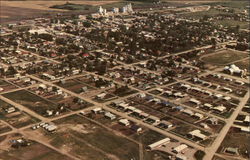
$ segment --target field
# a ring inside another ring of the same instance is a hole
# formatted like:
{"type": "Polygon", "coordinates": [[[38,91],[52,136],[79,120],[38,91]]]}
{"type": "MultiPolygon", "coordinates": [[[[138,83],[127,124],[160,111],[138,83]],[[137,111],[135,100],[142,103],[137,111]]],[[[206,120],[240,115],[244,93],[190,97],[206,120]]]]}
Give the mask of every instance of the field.
{"type": "Polygon", "coordinates": [[[43,115],[47,109],[55,109],[57,107],[56,104],[53,103],[44,99],[43,98],[29,92],[25,90],[22,90],[18,91],[9,93],[2,95],[9,99],[26,107],[27,107],[32,110],[41,115],[43,115]]]}
{"type": "Polygon", "coordinates": [[[33,117],[32,117],[26,113],[22,112],[17,109],[16,110],[15,112],[7,114],[4,110],[5,109],[9,107],[13,107],[11,105],[1,100],[0,101],[0,107],[1,105],[0,112],[0,120],[4,120],[5,121],[14,127],[17,128],[23,127],[37,122],[39,121],[33,117]]]}
{"type": "Polygon", "coordinates": [[[0,150],[0,155],[1,159],[5,160],[9,159],[10,160],[19,160],[23,159],[28,160],[44,160],[53,159],[68,160],[72,160],[66,156],[59,153],[50,149],[43,145],[34,141],[32,141],[30,146],[18,148],[18,149],[11,148],[10,144],[6,141],[14,138],[9,138],[5,137],[3,138],[7,138],[1,142],[0,143],[4,143],[4,145],[8,144],[8,149],[6,150],[0,150]],[[7,142],[4,142],[5,141],[7,142]]]}
{"type": "Polygon", "coordinates": [[[117,1],[31,1],[1,1],[1,5],[4,9],[5,6],[10,7],[18,7],[28,9],[46,10],[58,10],[56,9],[50,9],[51,6],[56,5],[61,5],[66,3],[66,2],[78,4],[83,4],[96,6],[103,5],[110,3],[113,3],[117,1]]]}
{"type": "MultiPolygon", "coordinates": [[[[249,4],[248,1],[217,1],[219,2],[213,1],[215,2],[209,1],[205,1],[202,3],[201,4],[213,6],[222,5],[226,7],[228,7],[234,9],[236,13],[239,12],[240,12],[244,9],[246,9],[246,6],[249,4]]],[[[205,16],[205,15],[213,17],[214,16],[221,14],[225,15],[229,15],[232,13],[228,13],[214,9],[213,8],[207,11],[195,12],[186,13],[180,16],[186,17],[201,18],[205,16]]],[[[239,25],[241,29],[248,29],[249,27],[248,22],[243,22],[236,20],[218,20],[214,22],[219,25],[230,26],[234,26],[239,25]]]]}
{"type": "Polygon", "coordinates": [[[6,81],[2,80],[0,80],[0,88],[4,89],[3,90],[2,92],[4,92],[12,90],[18,88],[16,87],[10,83],[6,81]]]}
{"type": "Polygon", "coordinates": [[[236,65],[240,68],[243,69],[247,69],[249,73],[250,67],[250,63],[249,65],[250,60],[249,59],[245,59],[247,60],[240,61],[234,64],[236,65]]]}
{"type": "Polygon", "coordinates": [[[1,4],[0,17],[1,23],[13,22],[18,21],[23,19],[27,19],[36,17],[47,16],[53,14],[62,12],[66,12],[68,10],[50,8],[51,6],[56,5],[61,5],[66,3],[67,2],[78,4],[85,4],[95,6],[103,5],[116,2],[116,1],[66,1],[3,1],[1,0],[1,4]]]}
{"type": "Polygon", "coordinates": [[[247,133],[240,132],[235,128],[231,128],[224,139],[222,143],[220,149],[219,147],[219,152],[220,152],[224,151],[222,150],[228,147],[237,147],[239,150],[239,154],[243,156],[244,157],[246,157],[246,153],[247,149],[249,152],[250,144],[250,143],[241,143],[244,142],[249,142],[250,140],[250,135],[247,133]]]}
{"type": "Polygon", "coordinates": [[[214,65],[225,65],[230,63],[234,63],[232,62],[237,61],[244,58],[248,57],[248,54],[246,53],[241,52],[237,51],[229,50],[221,50],[223,51],[219,51],[209,55],[201,57],[201,60],[205,62],[206,63],[208,63],[214,65]]]}
{"type": "Polygon", "coordinates": [[[132,159],[136,160],[140,159],[139,158],[138,144],[135,143],[102,127],[97,125],[82,117],[75,115],[68,117],[54,122],[59,128],[57,132],[51,136],[51,144],[57,147],[61,148],[65,145],[67,146],[69,151],[74,155],[80,158],[85,159],[93,159],[97,160],[108,159],[113,159],[116,157],[122,160],[132,159]],[[99,154],[93,154],[97,152],[99,154]]]}

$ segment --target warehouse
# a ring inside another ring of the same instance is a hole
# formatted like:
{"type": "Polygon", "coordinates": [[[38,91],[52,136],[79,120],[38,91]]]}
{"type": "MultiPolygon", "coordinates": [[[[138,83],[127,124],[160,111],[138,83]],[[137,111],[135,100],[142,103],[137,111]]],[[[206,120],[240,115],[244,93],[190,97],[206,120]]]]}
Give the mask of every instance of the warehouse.
{"type": "Polygon", "coordinates": [[[148,145],[147,149],[152,150],[153,150],[158,147],[164,144],[166,144],[170,142],[170,138],[167,138],[163,139],[152,144],[148,145]]]}

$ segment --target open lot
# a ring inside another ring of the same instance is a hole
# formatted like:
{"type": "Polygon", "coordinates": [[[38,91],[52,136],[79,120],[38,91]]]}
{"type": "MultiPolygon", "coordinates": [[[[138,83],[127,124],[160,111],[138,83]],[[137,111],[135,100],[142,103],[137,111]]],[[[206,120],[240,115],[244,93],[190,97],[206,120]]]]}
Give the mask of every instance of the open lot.
{"type": "Polygon", "coordinates": [[[14,89],[17,88],[17,87],[8,82],[4,80],[1,80],[0,78],[0,93],[3,92],[9,91],[14,89]]]}
{"type": "MultiPolygon", "coordinates": [[[[250,137],[249,133],[240,132],[238,129],[234,128],[230,128],[229,132],[228,133],[224,139],[220,147],[217,152],[222,153],[224,152],[225,148],[231,147],[236,148],[238,148],[238,151],[241,156],[245,158],[249,158],[249,152],[250,144],[248,143],[242,143],[244,142],[248,142],[250,141],[250,137]]],[[[230,156],[234,156],[232,154],[224,153],[230,156]]]]}
{"type": "Polygon", "coordinates": [[[12,107],[14,107],[9,104],[1,100],[0,101],[0,107],[1,105],[0,112],[0,119],[4,120],[5,121],[14,127],[17,128],[23,127],[34,123],[38,122],[38,120],[24,112],[20,111],[19,110],[15,108],[15,111],[11,113],[8,113],[4,110],[12,107]]]}
{"type": "Polygon", "coordinates": [[[9,99],[15,102],[25,106],[34,111],[38,113],[39,114],[43,115],[45,114],[47,109],[53,109],[57,107],[56,104],[52,103],[53,102],[48,101],[45,99],[25,90],[22,90],[18,91],[9,93],[2,95],[9,99]]]}
{"type": "Polygon", "coordinates": [[[0,134],[6,132],[11,131],[11,128],[7,125],[4,123],[0,121],[0,134]]]}
{"type": "Polygon", "coordinates": [[[66,144],[69,149],[71,153],[84,159],[96,159],[98,160],[104,157],[108,157],[105,159],[112,159],[116,156],[122,160],[133,159],[138,160],[139,156],[138,145],[125,138],[115,134],[111,132],[106,129],[99,126],[82,117],[75,115],[62,119],[54,122],[59,128],[57,132],[54,134],[52,136],[51,144],[60,148],[66,144]],[[88,152],[86,151],[86,147],[90,151],[88,152]],[[94,152],[96,154],[90,154],[94,152]]]}
{"type": "Polygon", "coordinates": [[[245,59],[245,60],[237,62],[234,64],[236,65],[241,69],[247,69],[249,73],[250,69],[250,63],[249,65],[250,59],[245,59]]]}
{"type": "Polygon", "coordinates": [[[231,50],[221,50],[223,51],[219,51],[214,53],[207,56],[202,57],[201,60],[202,60],[207,63],[214,65],[225,65],[229,63],[233,63],[235,61],[248,57],[248,54],[244,52],[235,51],[231,50]]]}
{"type": "Polygon", "coordinates": [[[0,143],[0,144],[3,150],[0,150],[0,155],[1,159],[5,160],[9,159],[14,160],[19,160],[23,159],[28,160],[40,160],[57,159],[66,160],[70,160],[72,159],[55,151],[39,143],[34,141],[30,141],[30,145],[28,146],[16,148],[11,147],[12,143],[9,142],[11,141],[22,138],[21,135],[8,135],[4,137],[0,137],[0,139],[3,138],[2,142],[1,140],[0,143]]]}

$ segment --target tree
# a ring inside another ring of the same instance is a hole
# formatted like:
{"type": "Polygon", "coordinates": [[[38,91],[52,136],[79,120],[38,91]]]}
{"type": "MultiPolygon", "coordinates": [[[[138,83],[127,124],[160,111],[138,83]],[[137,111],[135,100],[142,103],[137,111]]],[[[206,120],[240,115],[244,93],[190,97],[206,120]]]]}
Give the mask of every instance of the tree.
{"type": "Polygon", "coordinates": [[[235,28],[235,32],[238,33],[240,30],[240,26],[238,24],[235,28]]]}
{"type": "Polygon", "coordinates": [[[212,44],[215,49],[216,47],[216,45],[217,43],[215,38],[212,38],[211,40],[211,44],[212,44]]]}
{"type": "Polygon", "coordinates": [[[39,38],[49,41],[52,41],[53,40],[53,36],[49,34],[43,33],[41,34],[39,34],[39,38]]]}
{"type": "Polygon", "coordinates": [[[197,160],[202,160],[205,155],[205,152],[201,150],[199,150],[195,152],[194,156],[196,159],[197,160]]]}
{"type": "Polygon", "coordinates": [[[7,72],[9,75],[13,75],[17,73],[17,71],[13,66],[9,66],[7,72]]]}

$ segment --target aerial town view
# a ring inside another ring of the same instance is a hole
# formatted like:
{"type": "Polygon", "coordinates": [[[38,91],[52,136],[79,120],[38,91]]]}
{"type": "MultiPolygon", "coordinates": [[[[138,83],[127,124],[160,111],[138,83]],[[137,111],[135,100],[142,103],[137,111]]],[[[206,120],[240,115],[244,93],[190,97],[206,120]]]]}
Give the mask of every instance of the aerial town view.
{"type": "Polygon", "coordinates": [[[54,1],[46,0],[20,1],[10,0],[0,0],[0,160],[250,160],[250,70],[249,63],[250,19],[249,15],[250,5],[250,0],[99,0],[54,1]]]}

